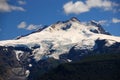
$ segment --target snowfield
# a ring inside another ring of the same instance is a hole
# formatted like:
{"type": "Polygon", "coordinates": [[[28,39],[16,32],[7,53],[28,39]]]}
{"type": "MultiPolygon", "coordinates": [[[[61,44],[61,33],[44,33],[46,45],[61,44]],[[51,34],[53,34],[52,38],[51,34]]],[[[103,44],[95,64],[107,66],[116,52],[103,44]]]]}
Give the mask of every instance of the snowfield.
{"type": "MultiPolygon", "coordinates": [[[[45,59],[49,57],[54,57],[55,59],[59,59],[59,55],[67,53],[74,45],[75,47],[75,49],[94,49],[95,43],[96,40],[99,39],[103,40],[104,39],[108,41],[109,42],[105,45],[108,46],[109,46],[116,42],[120,42],[120,37],[116,37],[111,35],[102,34],[101,32],[102,32],[97,25],[87,24],[83,24],[76,19],[77,18],[72,18],[72,19],[65,22],[59,22],[51,25],[39,32],[34,33],[27,36],[21,37],[20,39],[14,40],[10,40],[0,41],[0,46],[4,46],[23,47],[27,47],[32,50],[32,55],[36,61],[38,61],[42,59],[45,59]]],[[[16,51],[16,56],[18,60],[20,60],[19,57],[25,52],[21,51],[16,51]]]]}

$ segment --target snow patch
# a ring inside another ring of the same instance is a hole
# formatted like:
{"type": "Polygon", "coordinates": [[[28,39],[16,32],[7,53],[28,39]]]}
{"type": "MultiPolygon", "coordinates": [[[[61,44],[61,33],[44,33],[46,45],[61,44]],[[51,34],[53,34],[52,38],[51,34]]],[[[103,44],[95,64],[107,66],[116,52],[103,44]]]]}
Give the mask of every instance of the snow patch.
{"type": "Polygon", "coordinates": [[[106,44],[104,45],[108,47],[115,43],[116,43],[116,41],[110,40],[108,40],[106,44]]]}
{"type": "Polygon", "coordinates": [[[30,67],[32,67],[32,64],[27,65],[30,67]]]}
{"type": "Polygon", "coordinates": [[[27,78],[29,76],[30,72],[31,71],[27,70],[25,72],[27,78]]]}
{"type": "Polygon", "coordinates": [[[20,57],[25,53],[22,51],[15,51],[17,60],[20,61],[20,57]]]}
{"type": "Polygon", "coordinates": [[[77,45],[75,47],[76,50],[80,50],[79,49],[83,50],[87,49],[92,50],[93,49],[95,45],[95,41],[92,39],[83,39],[81,42],[77,43],[77,45]]]}

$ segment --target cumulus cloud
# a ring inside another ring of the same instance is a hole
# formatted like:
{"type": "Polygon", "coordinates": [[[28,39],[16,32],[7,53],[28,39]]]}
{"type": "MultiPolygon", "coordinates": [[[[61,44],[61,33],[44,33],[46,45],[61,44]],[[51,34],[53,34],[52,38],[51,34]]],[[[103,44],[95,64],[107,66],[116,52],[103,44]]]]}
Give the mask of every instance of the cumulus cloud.
{"type": "Polygon", "coordinates": [[[103,8],[104,10],[108,10],[112,8],[113,3],[111,1],[107,0],[87,0],[86,3],[89,8],[95,8],[93,7],[103,8]]]}
{"type": "Polygon", "coordinates": [[[38,26],[36,25],[31,24],[25,29],[30,30],[34,30],[38,28],[38,26]]]}
{"type": "Polygon", "coordinates": [[[0,0],[0,12],[10,12],[14,10],[23,11],[25,11],[25,9],[19,6],[15,6],[8,3],[9,0],[0,0]]]}
{"type": "Polygon", "coordinates": [[[119,5],[115,3],[108,0],[86,0],[85,2],[79,1],[77,1],[74,3],[71,1],[63,5],[64,12],[67,14],[73,13],[78,14],[90,11],[92,8],[100,8],[106,10],[112,10],[114,6],[118,6],[119,5]]]}
{"type": "Polygon", "coordinates": [[[27,25],[26,22],[22,21],[24,22],[21,22],[18,26],[18,28],[25,29],[27,25]]]}
{"type": "Polygon", "coordinates": [[[87,7],[86,4],[82,3],[84,2],[78,1],[74,3],[71,1],[67,3],[63,6],[65,13],[70,14],[68,13],[73,13],[77,14],[89,11],[88,5],[87,7]]]}
{"type": "Polygon", "coordinates": [[[40,27],[42,26],[40,25],[33,25],[35,24],[26,25],[28,24],[24,21],[20,23],[17,27],[20,29],[31,30],[35,30],[39,28],[40,27]]]}
{"type": "Polygon", "coordinates": [[[120,23],[120,19],[116,18],[113,18],[112,21],[114,23],[120,23]]]}

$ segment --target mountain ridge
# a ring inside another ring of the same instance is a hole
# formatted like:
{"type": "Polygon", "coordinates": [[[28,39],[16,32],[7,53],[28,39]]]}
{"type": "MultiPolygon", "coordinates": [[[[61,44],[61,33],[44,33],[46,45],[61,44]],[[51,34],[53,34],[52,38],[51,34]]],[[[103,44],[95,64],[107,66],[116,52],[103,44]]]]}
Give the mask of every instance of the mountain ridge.
{"type": "Polygon", "coordinates": [[[14,54],[15,54],[16,60],[24,67],[18,67],[17,70],[21,69],[24,70],[20,72],[24,73],[23,72],[26,74],[24,76],[28,77],[31,71],[31,68],[35,69],[33,68],[44,69],[41,71],[46,72],[46,68],[49,69],[48,65],[52,63],[53,65],[49,66],[51,67],[54,67],[54,61],[58,64],[66,62],[72,62],[81,60],[85,55],[93,54],[110,53],[113,51],[116,53],[119,53],[120,51],[120,37],[116,37],[109,34],[104,30],[100,24],[93,22],[95,23],[87,24],[83,24],[77,19],[73,17],[70,20],[57,22],[55,23],[40,29],[39,30],[25,36],[19,38],[15,40],[8,40],[0,41],[0,44],[2,52],[5,53],[11,46],[12,50],[11,53],[14,54]],[[48,61],[52,59],[52,62],[50,62],[48,61]]]}
{"type": "MultiPolygon", "coordinates": [[[[107,32],[102,28],[101,24],[95,21],[96,20],[93,20],[89,21],[90,22],[83,24],[86,25],[92,25],[98,27],[103,33],[104,34],[111,35],[111,34],[107,32]]],[[[71,21],[80,23],[80,20],[75,17],[71,17],[69,20],[63,21],[58,21],[55,23],[50,26],[52,26],[54,26],[56,24],[69,23],[71,21]]],[[[43,26],[40,28],[28,34],[19,36],[14,39],[21,39],[19,38],[24,37],[34,33],[39,32],[43,30],[51,25],[48,26],[46,25],[44,26],[43,26]]],[[[97,31],[94,32],[99,33],[97,31]]],[[[92,31],[92,30],[91,29],[91,31],[92,31]]]]}
{"type": "MultiPolygon", "coordinates": [[[[89,49],[91,48],[89,47],[86,46],[91,46],[92,49],[94,47],[95,43],[96,40],[99,39],[103,40],[104,39],[108,40],[108,44],[114,42],[112,43],[119,42],[120,42],[120,38],[119,37],[115,37],[107,34],[103,28],[102,29],[101,25],[94,22],[93,22],[89,25],[80,24],[82,23],[76,18],[74,17],[69,20],[65,21],[64,23],[62,22],[56,23],[44,28],[41,30],[39,30],[34,33],[28,35],[24,37],[22,37],[16,40],[12,40],[0,41],[0,45],[7,46],[11,46],[15,47],[19,46],[28,47],[30,49],[32,49],[32,47],[40,45],[39,46],[39,48],[35,49],[33,52],[33,53],[37,51],[39,54],[49,53],[48,55],[51,53],[48,51],[53,48],[54,50],[58,49],[55,53],[59,54],[58,53],[58,51],[62,51],[60,54],[65,52],[58,47],[65,47],[66,45],[66,50],[64,49],[65,51],[69,51],[69,49],[73,46],[77,44],[81,47],[81,49],[85,47],[89,49]],[[47,48],[48,50],[46,50],[47,48]],[[40,51],[41,53],[39,53],[40,51]],[[67,47],[68,46],[70,47],[67,47]]],[[[54,57],[58,59],[59,56],[55,54],[54,57]]]]}

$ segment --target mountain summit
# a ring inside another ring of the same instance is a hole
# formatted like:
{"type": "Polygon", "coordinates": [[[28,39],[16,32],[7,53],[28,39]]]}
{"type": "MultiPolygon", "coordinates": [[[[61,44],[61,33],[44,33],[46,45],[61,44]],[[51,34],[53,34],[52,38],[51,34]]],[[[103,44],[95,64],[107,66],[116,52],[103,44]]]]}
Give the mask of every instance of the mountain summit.
{"type": "MultiPolygon", "coordinates": [[[[40,29],[40,30],[26,36],[21,37],[16,40],[10,40],[0,41],[1,50],[9,50],[9,48],[13,51],[10,51],[15,53],[11,53],[16,55],[16,59],[21,63],[20,65],[24,66],[25,69],[24,69],[27,75],[28,76],[30,72],[30,68],[34,66],[35,68],[35,64],[39,63],[40,67],[41,66],[43,65],[40,65],[42,60],[48,61],[51,58],[60,62],[66,62],[77,61],[81,59],[82,57],[82,56],[91,54],[96,53],[108,53],[114,50],[116,53],[119,52],[120,52],[120,37],[116,37],[111,35],[102,28],[102,26],[94,21],[89,22],[91,23],[82,24],[77,18],[74,17],[69,20],[65,21],[60,21],[47,27],[40,29]]],[[[17,70],[20,70],[18,67],[17,70]]],[[[19,73],[19,72],[17,74],[21,75],[19,73]]]]}
{"type": "MultiPolygon", "coordinates": [[[[3,46],[23,47],[28,47],[26,48],[32,49],[32,57],[33,55],[36,60],[41,60],[42,58],[49,57],[54,57],[55,59],[59,59],[60,55],[65,53],[69,52],[69,51],[72,47],[77,45],[79,46],[78,48],[82,49],[86,48],[87,49],[93,49],[96,44],[95,42],[97,39],[102,40],[106,40],[108,43],[105,44],[111,43],[110,44],[109,46],[116,42],[120,42],[120,38],[118,37],[113,36],[109,35],[108,34],[102,27],[102,26],[94,21],[91,21],[90,24],[83,24],[76,18],[74,17],[69,20],[63,22],[61,21],[51,25],[43,29],[39,32],[39,31],[20,38],[21,39],[15,40],[10,40],[0,41],[0,45],[3,46]],[[34,49],[33,48],[33,47],[37,47],[35,46],[40,46],[34,49]],[[52,49],[52,53],[51,51],[52,49]]],[[[20,51],[22,51],[21,49],[20,51]]]]}

